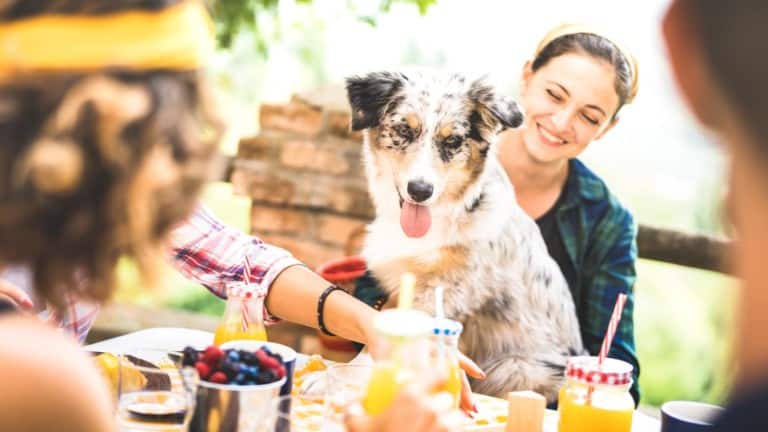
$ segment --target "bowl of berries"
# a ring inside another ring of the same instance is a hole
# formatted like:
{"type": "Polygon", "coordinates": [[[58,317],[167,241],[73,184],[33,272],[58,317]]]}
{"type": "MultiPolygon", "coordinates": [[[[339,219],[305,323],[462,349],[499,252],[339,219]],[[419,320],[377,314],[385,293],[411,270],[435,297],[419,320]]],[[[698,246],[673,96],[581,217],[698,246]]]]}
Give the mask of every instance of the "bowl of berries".
{"type": "Polygon", "coordinates": [[[196,369],[200,379],[197,394],[197,401],[190,427],[190,431],[218,431],[227,432],[272,430],[276,417],[278,396],[281,388],[286,381],[286,371],[281,358],[266,347],[254,349],[224,348],[210,346],[201,352],[189,346],[184,349],[182,362],[185,367],[192,367],[196,369]]]}

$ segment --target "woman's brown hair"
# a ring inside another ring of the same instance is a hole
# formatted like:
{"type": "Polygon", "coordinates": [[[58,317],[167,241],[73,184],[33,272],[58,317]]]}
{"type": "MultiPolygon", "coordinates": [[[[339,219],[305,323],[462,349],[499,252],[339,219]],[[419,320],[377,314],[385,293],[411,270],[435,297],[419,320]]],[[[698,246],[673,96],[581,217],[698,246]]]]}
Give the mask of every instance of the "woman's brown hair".
{"type": "Polygon", "coordinates": [[[531,64],[532,72],[536,71],[550,62],[554,58],[571,53],[583,53],[606,62],[614,68],[615,74],[614,88],[619,98],[619,105],[614,115],[614,119],[621,107],[632,102],[638,92],[638,67],[636,59],[627,51],[623,49],[612,40],[600,33],[591,30],[587,27],[571,24],[564,24],[551,30],[539,44],[531,64]]]}
{"type": "MultiPolygon", "coordinates": [[[[218,124],[207,108],[207,94],[198,71],[109,69],[85,73],[26,73],[0,82],[0,263],[16,262],[31,265],[35,278],[35,289],[42,298],[57,307],[63,306],[65,295],[74,294],[77,298],[102,301],[108,298],[114,288],[115,269],[120,256],[134,257],[144,274],[152,275],[165,234],[191,212],[209,172],[208,166],[215,149],[215,140],[202,140],[207,121],[215,128],[218,124]]],[[[159,10],[179,1],[126,0],[60,1],[19,0],[0,3],[0,23],[45,14],[98,14],[138,9],[159,10]]]]}

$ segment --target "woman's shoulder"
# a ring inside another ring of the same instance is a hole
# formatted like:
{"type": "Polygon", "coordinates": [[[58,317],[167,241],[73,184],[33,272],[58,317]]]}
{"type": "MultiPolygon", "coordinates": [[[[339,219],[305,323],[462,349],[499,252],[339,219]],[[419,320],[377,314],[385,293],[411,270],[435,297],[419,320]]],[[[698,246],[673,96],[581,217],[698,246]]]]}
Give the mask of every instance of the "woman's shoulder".
{"type": "Polygon", "coordinates": [[[587,213],[587,219],[600,223],[618,224],[625,227],[634,227],[634,218],[631,212],[610,189],[604,180],[578,159],[570,159],[570,167],[568,183],[572,194],[577,196],[580,204],[587,213]]]}
{"type": "Polygon", "coordinates": [[[107,431],[112,427],[112,414],[111,399],[108,389],[91,361],[75,342],[54,329],[44,325],[33,318],[19,314],[6,314],[0,320],[0,340],[13,342],[0,347],[0,381],[6,391],[0,392],[0,430],[107,431]]]}

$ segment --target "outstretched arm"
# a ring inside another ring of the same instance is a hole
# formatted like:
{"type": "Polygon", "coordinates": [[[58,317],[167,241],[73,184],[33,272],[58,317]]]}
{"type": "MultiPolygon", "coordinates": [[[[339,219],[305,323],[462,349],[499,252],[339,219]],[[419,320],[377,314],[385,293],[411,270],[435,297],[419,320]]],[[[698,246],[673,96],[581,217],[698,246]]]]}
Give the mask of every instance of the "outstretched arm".
{"type": "MultiPolygon", "coordinates": [[[[183,223],[171,233],[171,263],[182,274],[205,285],[215,295],[224,298],[226,282],[243,280],[245,256],[249,257],[251,279],[258,287],[257,294],[265,299],[265,323],[270,324],[282,319],[313,327],[318,327],[317,306],[319,297],[330,283],[308,269],[286,250],[267,244],[259,239],[227,226],[204,207],[200,207],[183,223]]],[[[323,309],[325,326],[332,332],[342,337],[365,343],[369,342],[372,331],[372,321],[376,311],[343,292],[335,291],[328,296],[323,309]]]]}

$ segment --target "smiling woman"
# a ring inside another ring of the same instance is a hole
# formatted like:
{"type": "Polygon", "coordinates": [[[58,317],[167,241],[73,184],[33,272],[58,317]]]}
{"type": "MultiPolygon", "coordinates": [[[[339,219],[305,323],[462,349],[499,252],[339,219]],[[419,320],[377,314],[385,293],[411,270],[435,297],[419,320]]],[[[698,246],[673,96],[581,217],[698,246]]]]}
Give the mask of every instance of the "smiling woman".
{"type": "Polygon", "coordinates": [[[573,25],[562,25],[549,32],[540,43],[532,59],[523,68],[519,101],[526,115],[522,128],[508,130],[500,137],[499,158],[515,189],[516,199],[525,212],[535,219],[544,237],[549,253],[557,262],[567,281],[576,307],[584,346],[593,355],[597,354],[616,298],[622,292],[628,296],[618,331],[609,356],[629,362],[634,366],[634,383],[631,391],[636,403],[639,399],[638,379],[639,367],[635,348],[633,323],[636,246],[636,227],[633,217],[610,192],[602,180],[576,159],[592,142],[601,138],[617,124],[620,108],[634,99],[638,86],[638,68],[634,57],[617,43],[592,29],[573,25]]]}

